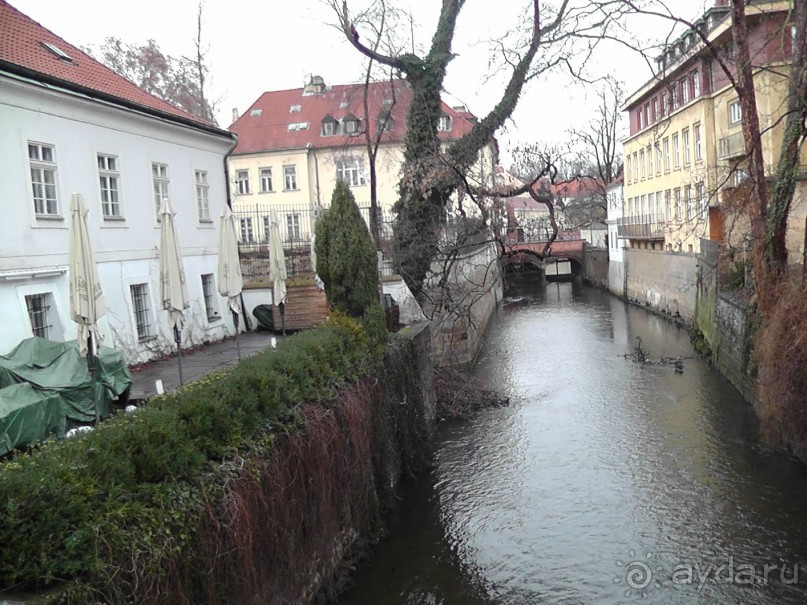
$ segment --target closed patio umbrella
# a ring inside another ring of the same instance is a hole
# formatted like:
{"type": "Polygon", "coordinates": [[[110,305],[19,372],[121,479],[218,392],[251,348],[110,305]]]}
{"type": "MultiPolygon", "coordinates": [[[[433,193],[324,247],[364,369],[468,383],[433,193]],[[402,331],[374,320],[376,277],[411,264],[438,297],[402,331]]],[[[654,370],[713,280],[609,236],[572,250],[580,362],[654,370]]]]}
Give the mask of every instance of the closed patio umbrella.
{"type": "Polygon", "coordinates": [[[98,403],[95,399],[95,380],[96,358],[98,347],[98,337],[97,320],[106,314],[106,308],[103,299],[103,295],[91,246],[86,221],[88,212],[81,194],[75,192],[71,197],[71,212],[69,254],[69,294],[71,319],[78,324],[77,342],[80,354],[87,357],[88,369],[92,382],[93,402],[96,412],[96,421],[100,420],[98,403]]]}
{"type": "Polygon", "coordinates": [[[240,358],[240,345],[238,340],[240,307],[239,298],[243,288],[243,280],[240,263],[235,222],[235,218],[229,206],[225,205],[221,214],[218,266],[218,291],[221,296],[228,297],[228,307],[232,315],[235,328],[235,335],[239,360],[240,358]]]}
{"type": "Polygon", "coordinates": [[[184,320],[184,310],[189,307],[189,298],[178,240],[175,232],[174,215],[168,198],[164,198],[160,210],[160,245],[159,252],[160,294],[163,307],[168,313],[169,324],[173,329],[174,337],[177,345],[180,385],[183,384],[181,357],[181,331],[184,320]]]}
{"type": "Polygon", "coordinates": [[[269,276],[273,286],[273,303],[278,306],[281,316],[282,330],[285,336],[285,323],[284,310],[286,299],[286,284],[287,274],[283,244],[281,239],[280,228],[276,212],[273,208],[270,212],[270,238],[269,245],[270,265],[269,276]]]}

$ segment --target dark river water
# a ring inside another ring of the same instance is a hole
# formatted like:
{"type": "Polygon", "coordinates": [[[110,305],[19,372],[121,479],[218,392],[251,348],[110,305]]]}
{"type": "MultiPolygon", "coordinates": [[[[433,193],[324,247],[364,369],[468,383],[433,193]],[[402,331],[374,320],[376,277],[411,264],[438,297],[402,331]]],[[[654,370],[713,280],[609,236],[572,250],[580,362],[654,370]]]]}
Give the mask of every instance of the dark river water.
{"type": "Polygon", "coordinates": [[[650,359],[693,355],[686,331],[600,291],[567,283],[510,288],[476,368],[477,376],[511,396],[511,406],[485,411],[469,420],[441,424],[436,435],[434,470],[405,484],[400,507],[389,514],[389,533],[355,575],[355,584],[339,602],[343,604],[603,604],[636,603],[807,604],[807,468],[759,445],[754,414],[738,393],[705,362],[687,357],[680,375],[672,365],[641,365],[627,358],[639,336],[650,359]]]}

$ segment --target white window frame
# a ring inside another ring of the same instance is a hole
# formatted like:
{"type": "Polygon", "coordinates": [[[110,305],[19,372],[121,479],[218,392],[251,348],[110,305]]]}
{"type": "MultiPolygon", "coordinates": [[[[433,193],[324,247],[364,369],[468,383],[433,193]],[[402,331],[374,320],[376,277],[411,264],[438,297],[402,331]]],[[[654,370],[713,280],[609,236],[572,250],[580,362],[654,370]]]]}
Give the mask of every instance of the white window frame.
{"type": "Polygon", "coordinates": [[[26,308],[28,316],[32,334],[41,338],[48,339],[53,335],[53,325],[51,309],[53,305],[53,295],[49,292],[39,292],[25,295],[26,308]]]}
{"type": "Polygon", "coordinates": [[[632,165],[631,156],[629,152],[627,155],[626,153],[626,165],[627,171],[626,169],[627,181],[629,185],[632,181],[632,165]]]}
{"type": "Polygon", "coordinates": [[[728,103],[728,109],[729,125],[733,126],[737,124],[741,123],[742,117],[742,109],[739,100],[735,100],[728,103]]]}
{"type": "Polygon", "coordinates": [[[333,136],[337,134],[338,127],[337,129],[338,124],[332,120],[326,120],[322,122],[321,136],[333,136]]]}
{"type": "Polygon", "coordinates": [[[198,219],[201,222],[211,222],[209,199],[209,189],[208,172],[203,170],[194,170],[195,187],[198,219]]]}
{"type": "Polygon", "coordinates": [[[441,115],[438,120],[437,127],[437,132],[447,132],[451,131],[452,127],[452,120],[450,116],[446,115],[441,115]]]}
{"type": "Polygon", "coordinates": [[[132,303],[132,309],[134,321],[134,333],[137,338],[138,342],[150,340],[156,337],[154,330],[153,315],[149,287],[149,283],[141,283],[131,284],[129,293],[132,303]]]}
{"type": "Polygon", "coordinates": [[[254,230],[251,217],[240,217],[239,220],[239,229],[240,241],[244,243],[255,243],[254,230]]]}
{"type": "Polygon", "coordinates": [[[350,187],[353,187],[366,185],[363,163],[357,158],[340,158],[336,163],[337,177],[350,187]]]}
{"type": "Polygon", "coordinates": [[[663,141],[664,172],[670,172],[670,142],[668,137],[664,137],[663,141]]]}
{"type": "Polygon", "coordinates": [[[700,97],[701,91],[700,73],[697,69],[691,73],[692,82],[693,86],[693,99],[700,97]]]}
{"type": "Polygon", "coordinates": [[[647,166],[647,177],[648,179],[652,178],[653,174],[653,165],[652,146],[648,145],[646,148],[647,166]]]}
{"type": "Polygon", "coordinates": [[[679,81],[681,92],[681,100],[683,106],[688,103],[690,99],[689,97],[690,89],[689,78],[683,78],[679,81]]]}
{"type": "Polygon", "coordinates": [[[55,145],[33,141],[28,141],[27,148],[31,189],[35,215],[39,218],[61,217],[58,199],[57,162],[55,145]]]}
{"type": "Polygon", "coordinates": [[[260,185],[260,193],[266,193],[273,192],[273,174],[272,167],[259,167],[260,185]]]}
{"type": "Polygon", "coordinates": [[[246,195],[250,194],[249,169],[236,169],[236,173],[237,195],[246,195]]]}
{"type": "Polygon", "coordinates": [[[641,179],[645,179],[646,177],[645,149],[642,149],[639,153],[640,171],[640,175],[641,179]]]}
{"type": "Polygon", "coordinates": [[[296,165],[283,165],[284,189],[286,191],[293,191],[298,189],[297,182],[296,165]]]}
{"type": "Polygon", "coordinates": [[[219,313],[217,302],[215,279],[212,273],[201,274],[201,279],[203,299],[205,309],[208,322],[216,321],[220,321],[222,318],[219,313]]]}
{"type": "Polygon", "coordinates": [[[695,149],[695,161],[703,161],[702,144],[702,139],[701,124],[699,123],[693,124],[694,151],[695,149]]]}
{"type": "Polygon", "coordinates": [[[170,199],[170,179],[168,171],[168,165],[157,162],[152,162],[152,171],[153,189],[157,216],[159,220],[160,209],[163,201],[166,197],[170,199]]]}
{"type": "Polygon", "coordinates": [[[672,136],[673,167],[673,168],[677,170],[681,168],[680,147],[680,138],[678,133],[674,133],[672,136]]]}
{"type": "Polygon", "coordinates": [[[301,240],[301,231],[300,214],[296,213],[288,213],[286,216],[286,228],[287,241],[297,241],[301,240]]]}
{"type": "Polygon", "coordinates": [[[345,134],[354,134],[358,133],[358,121],[354,119],[349,119],[344,121],[343,126],[345,134]]]}
{"type": "Polygon", "coordinates": [[[689,166],[691,162],[691,154],[690,133],[689,128],[682,129],[682,142],[683,164],[685,166],[689,166]]]}
{"type": "Polygon", "coordinates": [[[656,155],[656,174],[659,175],[662,173],[662,150],[660,142],[656,141],[655,145],[656,155]]]}
{"type": "Polygon", "coordinates": [[[115,155],[103,153],[97,153],[97,163],[99,178],[99,191],[101,204],[102,216],[105,220],[110,219],[119,219],[123,218],[122,210],[120,173],[119,158],[115,155]]]}

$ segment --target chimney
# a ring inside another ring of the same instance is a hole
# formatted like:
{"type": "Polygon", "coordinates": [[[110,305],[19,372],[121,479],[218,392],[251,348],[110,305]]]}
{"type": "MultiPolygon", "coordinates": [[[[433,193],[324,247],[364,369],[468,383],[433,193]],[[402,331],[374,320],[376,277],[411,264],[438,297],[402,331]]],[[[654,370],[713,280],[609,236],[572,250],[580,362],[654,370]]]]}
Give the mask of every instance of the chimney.
{"type": "Polygon", "coordinates": [[[239,117],[238,110],[237,108],[233,108],[232,111],[232,122],[234,123],[238,118],[239,117]]]}
{"type": "Polygon", "coordinates": [[[309,80],[309,81],[305,86],[303,92],[303,96],[315,95],[324,93],[326,89],[326,85],[323,77],[315,75],[312,75],[309,80]]]}

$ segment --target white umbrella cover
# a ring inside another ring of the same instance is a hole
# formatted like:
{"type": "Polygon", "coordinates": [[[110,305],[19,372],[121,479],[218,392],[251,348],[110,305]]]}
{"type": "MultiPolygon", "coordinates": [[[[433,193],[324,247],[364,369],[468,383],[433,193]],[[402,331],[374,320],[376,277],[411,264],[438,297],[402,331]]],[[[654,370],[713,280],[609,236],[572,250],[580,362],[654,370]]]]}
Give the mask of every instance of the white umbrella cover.
{"type": "Polygon", "coordinates": [[[71,217],[69,251],[69,294],[71,319],[78,324],[78,343],[80,355],[95,355],[98,345],[98,333],[96,321],[106,313],[102,290],[90,242],[86,221],[86,217],[88,212],[81,194],[75,192],[71,197],[71,217]],[[91,335],[93,350],[88,349],[88,340],[91,335]]]}
{"type": "Polygon", "coordinates": [[[270,239],[269,244],[270,264],[269,277],[273,284],[273,303],[276,305],[285,304],[286,300],[286,284],[287,274],[283,244],[281,240],[280,228],[276,212],[273,208],[270,212],[270,239]]]}
{"type": "Polygon", "coordinates": [[[169,200],[165,198],[161,206],[160,213],[161,222],[160,229],[160,247],[159,251],[160,259],[159,271],[160,277],[160,294],[163,308],[169,312],[169,324],[177,330],[181,330],[184,320],[183,313],[189,306],[189,298],[179,246],[175,230],[174,217],[169,200]]]}
{"type": "Polygon", "coordinates": [[[243,288],[243,280],[238,249],[237,234],[235,224],[235,218],[229,206],[225,205],[221,214],[218,266],[218,291],[221,296],[228,298],[228,305],[232,313],[240,314],[240,307],[238,298],[243,288]]]}

